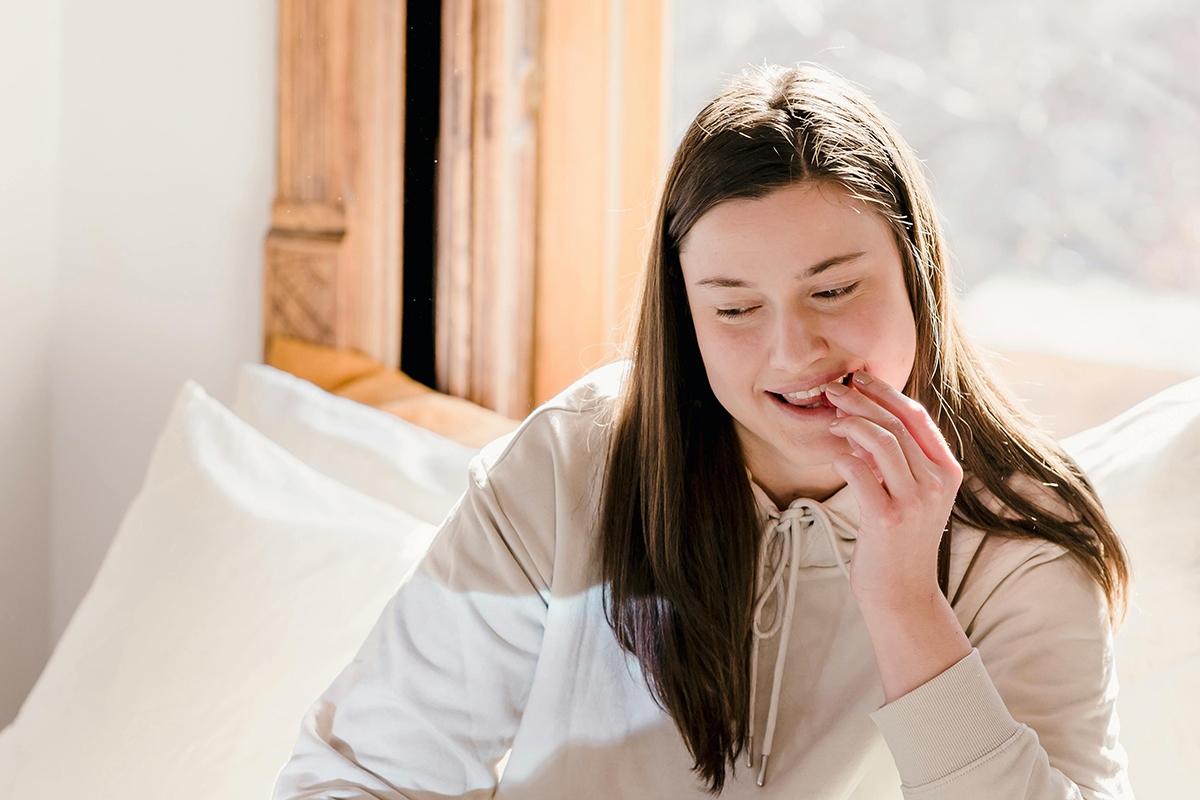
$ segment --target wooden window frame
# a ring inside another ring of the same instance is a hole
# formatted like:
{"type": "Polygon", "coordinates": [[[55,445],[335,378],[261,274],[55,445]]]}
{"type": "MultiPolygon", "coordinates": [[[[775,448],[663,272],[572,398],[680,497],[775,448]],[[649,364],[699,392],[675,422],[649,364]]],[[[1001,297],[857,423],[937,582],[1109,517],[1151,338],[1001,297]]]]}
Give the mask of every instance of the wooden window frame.
{"type": "Polygon", "coordinates": [[[617,353],[642,264],[666,150],[668,0],[447,0],[444,11],[442,143],[439,182],[437,369],[439,388],[518,418],[617,353]]]}
{"type": "MultiPolygon", "coordinates": [[[[441,112],[438,171],[435,356],[438,389],[518,418],[615,353],[640,271],[667,149],[667,36],[670,0],[443,0],[441,112]]],[[[264,331],[363,353],[391,367],[399,367],[402,257],[405,6],[400,0],[280,0],[279,183],[266,245],[264,331]]]]}

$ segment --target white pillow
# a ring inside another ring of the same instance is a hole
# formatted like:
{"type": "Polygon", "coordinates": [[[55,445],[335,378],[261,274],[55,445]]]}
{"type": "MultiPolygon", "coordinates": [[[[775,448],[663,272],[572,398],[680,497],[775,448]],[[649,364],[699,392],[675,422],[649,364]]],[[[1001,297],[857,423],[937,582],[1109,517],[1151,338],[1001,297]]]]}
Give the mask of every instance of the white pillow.
{"type": "Polygon", "coordinates": [[[396,506],[425,521],[439,524],[467,487],[469,460],[477,451],[393,415],[329,393],[312,384],[283,371],[264,365],[248,364],[242,367],[233,410],[237,415],[311,467],[365,493],[396,506]]]}
{"type": "Polygon", "coordinates": [[[1200,734],[1195,721],[1200,718],[1200,377],[1164,390],[1108,422],[1066,438],[1062,444],[1091,479],[1114,526],[1128,550],[1132,564],[1132,594],[1128,615],[1114,642],[1120,689],[1118,711],[1122,726],[1119,738],[1129,753],[1131,782],[1141,798],[1182,797],[1194,793],[1194,771],[1200,757],[1200,734]]]}
{"type": "Polygon", "coordinates": [[[17,729],[15,723],[0,730],[0,797],[7,798],[12,798],[12,784],[15,778],[17,759],[15,734],[17,729]]]}
{"type": "Polygon", "coordinates": [[[182,390],[154,450],[145,483],[129,509],[93,583],[12,726],[0,738],[14,773],[0,783],[0,796],[13,798],[210,799],[266,798],[295,741],[304,712],[353,657],[391,596],[428,546],[436,528],[310,469],[188,382],[182,390]]]}

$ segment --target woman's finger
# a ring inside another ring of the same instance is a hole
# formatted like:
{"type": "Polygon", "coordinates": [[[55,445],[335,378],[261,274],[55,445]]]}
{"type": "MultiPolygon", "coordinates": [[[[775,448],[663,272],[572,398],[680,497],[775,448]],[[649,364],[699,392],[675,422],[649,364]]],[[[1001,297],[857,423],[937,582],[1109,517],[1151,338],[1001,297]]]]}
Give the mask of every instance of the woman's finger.
{"type": "Polygon", "coordinates": [[[851,436],[844,437],[851,448],[851,452],[868,464],[878,481],[882,483],[884,479],[881,471],[870,453],[855,442],[851,436]]]}
{"type": "Polygon", "coordinates": [[[834,470],[850,487],[862,512],[875,517],[885,517],[891,500],[883,486],[875,477],[871,468],[862,458],[846,453],[840,453],[834,457],[831,465],[834,470]]]}
{"type": "Polygon", "coordinates": [[[916,490],[916,481],[900,443],[891,432],[863,417],[851,416],[833,420],[830,424],[830,433],[848,438],[871,454],[882,476],[883,484],[891,497],[908,497],[916,490]]]}
{"type": "MultiPolygon", "coordinates": [[[[849,416],[858,416],[869,420],[890,433],[899,445],[910,472],[914,479],[922,481],[931,476],[939,475],[941,469],[928,455],[910,430],[904,419],[879,402],[874,393],[869,394],[858,383],[848,387],[838,384],[826,386],[826,394],[831,403],[849,416]]],[[[887,386],[883,381],[875,380],[870,385],[877,383],[887,386]]],[[[894,398],[888,398],[889,402],[895,403],[894,398]]]]}
{"type": "Polygon", "coordinates": [[[856,389],[898,418],[928,458],[939,466],[960,466],[956,457],[927,411],[918,401],[909,397],[880,379],[860,370],[854,373],[852,382],[856,389]]]}

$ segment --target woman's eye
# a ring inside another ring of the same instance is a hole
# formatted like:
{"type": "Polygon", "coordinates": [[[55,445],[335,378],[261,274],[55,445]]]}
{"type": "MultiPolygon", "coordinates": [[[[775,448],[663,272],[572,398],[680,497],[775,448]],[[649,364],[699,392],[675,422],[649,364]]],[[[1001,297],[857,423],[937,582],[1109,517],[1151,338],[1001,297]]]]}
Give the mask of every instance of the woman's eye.
{"type": "MultiPolygon", "coordinates": [[[[857,289],[859,282],[842,287],[815,293],[814,297],[826,300],[835,300],[849,295],[857,289]]],[[[719,317],[728,319],[746,316],[756,310],[759,306],[740,308],[716,308],[715,312],[719,317]]]]}
{"type": "Polygon", "coordinates": [[[858,281],[847,286],[816,293],[814,296],[824,299],[836,299],[850,294],[858,287],[858,281]]]}

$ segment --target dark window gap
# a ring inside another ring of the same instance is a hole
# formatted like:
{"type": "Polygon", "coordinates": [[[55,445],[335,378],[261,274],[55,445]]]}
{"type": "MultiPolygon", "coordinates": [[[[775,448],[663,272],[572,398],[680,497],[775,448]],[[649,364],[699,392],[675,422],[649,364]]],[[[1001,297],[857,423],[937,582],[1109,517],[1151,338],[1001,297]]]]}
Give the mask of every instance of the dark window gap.
{"type": "Polygon", "coordinates": [[[402,329],[401,334],[401,369],[412,378],[430,387],[436,387],[435,357],[436,197],[437,153],[440,108],[441,0],[408,0],[405,57],[406,81],[405,118],[402,329]]]}

